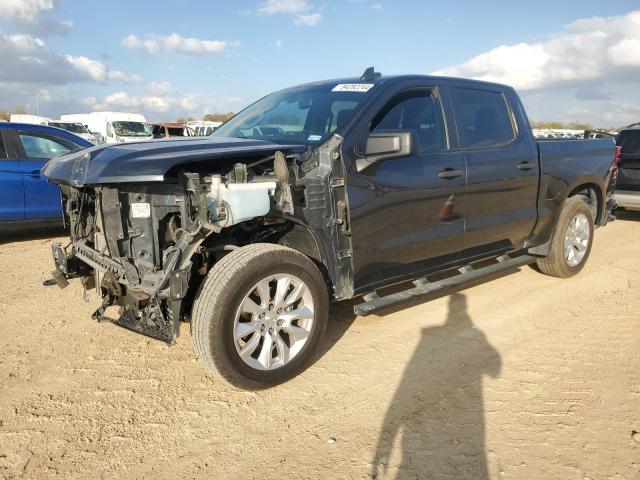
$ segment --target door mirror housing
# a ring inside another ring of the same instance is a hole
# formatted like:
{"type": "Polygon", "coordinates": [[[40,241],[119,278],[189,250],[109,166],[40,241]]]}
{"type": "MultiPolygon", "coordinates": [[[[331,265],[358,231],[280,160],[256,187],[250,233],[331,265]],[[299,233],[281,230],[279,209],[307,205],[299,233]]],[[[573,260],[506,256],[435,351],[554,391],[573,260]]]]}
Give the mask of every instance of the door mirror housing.
{"type": "Polygon", "coordinates": [[[364,157],[356,160],[356,167],[359,172],[371,165],[380,161],[417,155],[418,145],[415,131],[402,131],[394,130],[392,131],[378,131],[371,133],[367,139],[365,148],[364,157]]]}

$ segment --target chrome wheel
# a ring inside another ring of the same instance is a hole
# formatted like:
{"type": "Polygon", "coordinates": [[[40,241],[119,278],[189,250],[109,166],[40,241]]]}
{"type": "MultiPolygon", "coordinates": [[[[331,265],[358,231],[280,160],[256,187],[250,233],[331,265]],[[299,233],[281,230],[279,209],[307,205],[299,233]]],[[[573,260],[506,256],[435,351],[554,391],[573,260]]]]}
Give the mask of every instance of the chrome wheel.
{"type": "Polygon", "coordinates": [[[575,267],[581,263],[585,256],[589,245],[590,237],[590,228],[588,219],[583,213],[579,213],[570,220],[565,236],[564,247],[564,256],[565,260],[570,267],[575,267]]]}
{"type": "Polygon", "coordinates": [[[241,359],[252,368],[259,370],[273,370],[284,366],[298,355],[309,338],[314,320],[314,302],[310,291],[302,280],[291,274],[276,274],[260,280],[247,292],[236,312],[233,330],[235,348],[241,359]]]}

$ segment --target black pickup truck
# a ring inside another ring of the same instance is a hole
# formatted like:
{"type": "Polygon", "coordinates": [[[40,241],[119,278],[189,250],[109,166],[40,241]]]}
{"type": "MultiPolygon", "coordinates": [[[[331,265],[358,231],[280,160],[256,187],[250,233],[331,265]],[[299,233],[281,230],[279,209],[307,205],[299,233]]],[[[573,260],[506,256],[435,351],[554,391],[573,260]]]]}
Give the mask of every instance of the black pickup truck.
{"type": "Polygon", "coordinates": [[[42,170],[50,181],[64,186],[71,238],[70,246],[53,245],[56,283],[66,287],[68,277],[81,277],[85,289],[97,288],[103,302],[93,316],[172,344],[182,322],[189,322],[195,349],[205,366],[234,384],[246,388],[261,388],[283,382],[303,370],[318,347],[326,325],[330,301],[361,298],[354,308],[358,315],[367,315],[409,299],[423,298],[490,273],[535,262],[542,272],[559,277],[575,276],[587,262],[596,226],[605,225],[610,217],[615,179],[615,146],[612,140],[535,141],[525,112],[515,90],[503,85],[460,79],[425,76],[382,77],[369,68],[362,77],[320,82],[291,88],[266,96],[235,116],[208,138],[131,143],[93,148],[53,159],[42,170]],[[119,307],[117,315],[109,316],[110,306],[119,307]],[[392,294],[380,290],[393,285],[392,294]]]}

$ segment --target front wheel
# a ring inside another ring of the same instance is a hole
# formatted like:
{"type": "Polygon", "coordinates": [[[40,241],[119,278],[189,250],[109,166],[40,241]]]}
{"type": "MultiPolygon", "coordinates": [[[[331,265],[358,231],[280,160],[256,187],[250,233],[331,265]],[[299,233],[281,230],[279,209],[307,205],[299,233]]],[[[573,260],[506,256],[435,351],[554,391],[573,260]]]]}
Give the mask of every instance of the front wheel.
{"type": "Polygon", "coordinates": [[[594,234],[594,223],[593,214],[587,203],[579,196],[567,199],[560,214],[548,256],[537,260],[537,265],[543,273],[562,278],[567,278],[575,275],[580,272],[586,263],[591,250],[594,234]]]}
{"type": "Polygon", "coordinates": [[[322,275],[313,262],[301,253],[283,246],[267,244],[255,244],[232,251],[214,266],[205,279],[194,303],[192,322],[192,334],[196,352],[206,367],[234,385],[250,389],[265,388],[284,382],[305,369],[319,345],[326,327],[329,305],[326,284],[322,275]]]}

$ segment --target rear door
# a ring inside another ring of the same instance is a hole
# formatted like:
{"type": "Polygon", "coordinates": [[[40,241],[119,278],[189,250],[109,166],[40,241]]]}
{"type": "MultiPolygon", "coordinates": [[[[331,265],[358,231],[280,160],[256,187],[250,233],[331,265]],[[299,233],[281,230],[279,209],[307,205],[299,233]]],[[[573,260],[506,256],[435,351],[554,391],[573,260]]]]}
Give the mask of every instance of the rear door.
{"type": "Polygon", "coordinates": [[[623,130],[617,137],[616,142],[621,148],[620,161],[616,188],[619,190],[640,190],[640,129],[623,130]]]}
{"type": "Polygon", "coordinates": [[[15,142],[11,141],[16,137],[14,132],[9,130],[0,131],[0,222],[24,220],[25,211],[24,204],[24,190],[23,179],[20,165],[19,156],[15,148],[15,142]]]}
{"type": "Polygon", "coordinates": [[[508,91],[501,91],[490,86],[475,86],[471,87],[455,86],[448,88],[455,115],[460,147],[466,159],[467,167],[467,193],[462,206],[466,216],[465,247],[464,258],[496,254],[520,248],[532,231],[537,218],[537,201],[539,176],[537,150],[527,125],[519,125],[517,119],[524,116],[518,98],[511,98],[508,91]]]}
{"type": "Polygon", "coordinates": [[[414,87],[397,93],[380,108],[365,115],[364,122],[368,127],[362,134],[361,144],[371,132],[413,131],[419,144],[419,152],[414,155],[384,160],[349,174],[347,185],[353,246],[354,280],[356,291],[365,291],[376,286],[406,279],[431,269],[456,262],[462,247],[464,228],[464,217],[457,204],[465,193],[465,163],[463,154],[449,150],[446,124],[443,113],[441,98],[436,87],[414,87]]]}
{"type": "Polygon", "coordinates": [[[62,218],[61,194],[59,187],[48,182],[40,171],[46,162],[56,156],[82,149],[82,146],[63,136],[42,131],[25,129],[17,131],[22,149],[20,165],[24,186],[25,220],[39,220],[62,218]]]}

